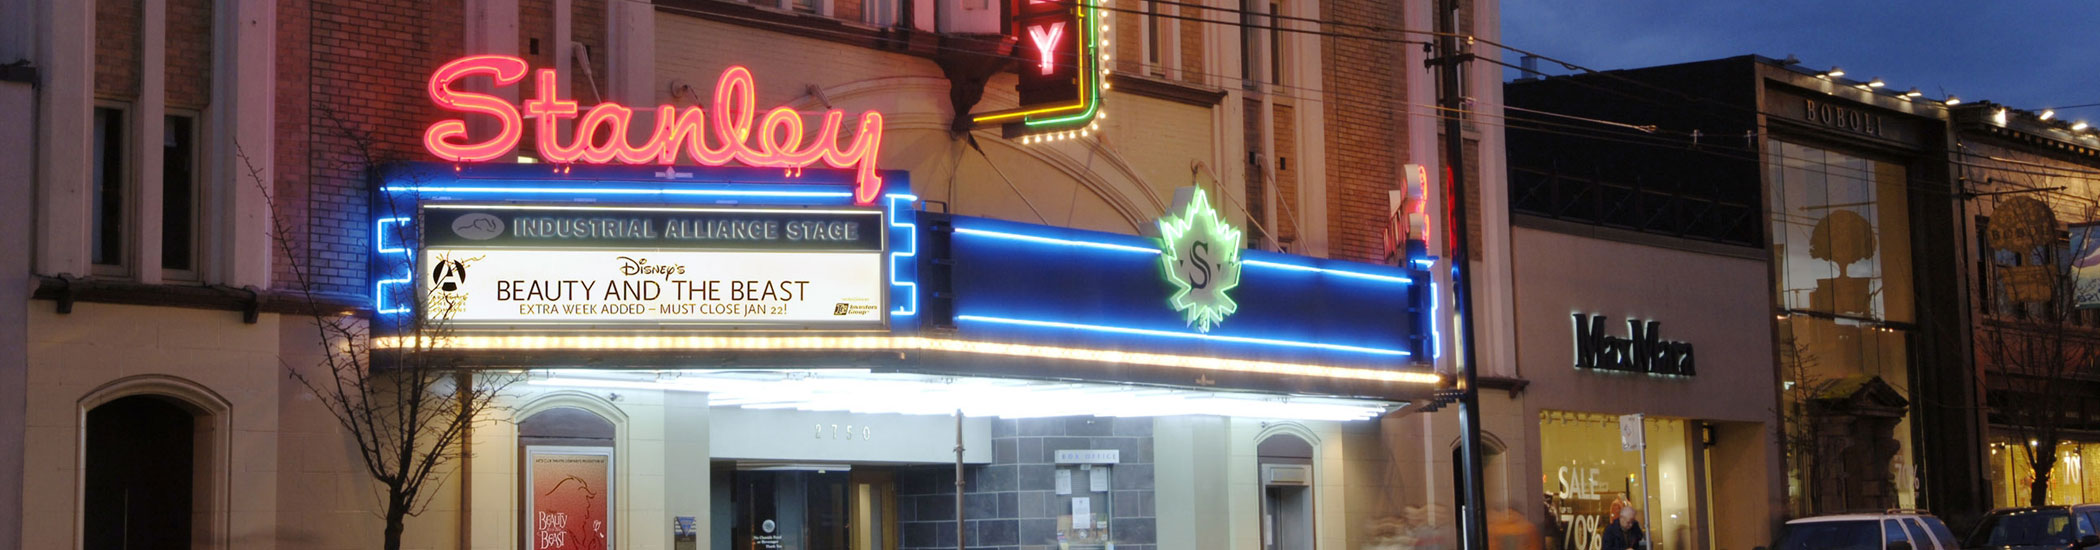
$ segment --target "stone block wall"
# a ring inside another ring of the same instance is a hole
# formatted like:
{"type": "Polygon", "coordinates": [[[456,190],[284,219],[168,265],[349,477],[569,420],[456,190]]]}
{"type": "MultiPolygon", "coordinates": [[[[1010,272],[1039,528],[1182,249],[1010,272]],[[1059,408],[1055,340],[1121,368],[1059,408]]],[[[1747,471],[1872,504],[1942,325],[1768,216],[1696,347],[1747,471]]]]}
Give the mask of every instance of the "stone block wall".
{"type": "MultiPolygon", "coordinates": [[[[1003,419],[994,421],[992,439],[994,461],[990,464],[965,466],[963,538],[966,548],[992,550],[1056,550],[1059,518],[1070,503],[1057,494],[1055,453],[1060,450],[1117,450],[1120,463],[1106,467],[1110,472],[1109,511],[1111,536],[1118,550],[1155,550],[1157,542],[1151,418],[1059,417],[1031,419],[1003,419]]],[[[928,466],[900,470],[897,481],[900,547],[906,550],[955,548],[956,542],[953,466],[928,466]]],[[[1084,483],[1074,482],[1074,494],[1086,491],[1084,483]]]]}

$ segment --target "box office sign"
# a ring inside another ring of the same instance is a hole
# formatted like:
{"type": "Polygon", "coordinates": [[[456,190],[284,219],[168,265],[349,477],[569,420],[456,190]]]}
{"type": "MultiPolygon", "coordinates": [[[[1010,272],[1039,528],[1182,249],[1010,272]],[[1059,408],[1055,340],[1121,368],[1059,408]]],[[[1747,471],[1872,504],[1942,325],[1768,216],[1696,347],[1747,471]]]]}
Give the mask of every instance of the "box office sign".
{"type": "Polygon", "coordinates": [[[425,316],[459,325],[574,326],[641,325],[694,327],[760,325],[880,325],[885,319],[882,214],[867,210],[524,206],[496,205],[430,205],[423,208],[424,242],[421,267],[425,316]]]}

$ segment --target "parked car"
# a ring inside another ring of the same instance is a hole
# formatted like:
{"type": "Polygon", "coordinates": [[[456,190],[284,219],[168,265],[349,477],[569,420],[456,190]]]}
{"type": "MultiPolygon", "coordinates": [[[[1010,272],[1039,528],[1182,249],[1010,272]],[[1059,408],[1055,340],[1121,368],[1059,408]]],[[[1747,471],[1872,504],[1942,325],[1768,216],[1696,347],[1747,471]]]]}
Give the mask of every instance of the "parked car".
{"type": "Polygon", "coordinates": [[[1991,512],[1982,519],[1963,545],[1965,549],[1990,550],[2075,550],[2100,546],[2100,504],[2084,504],[2072,506],[2051,506],[2001,509],[1991,512]]]}
{"type": "Polygon", "coordinates": [[[1926,512],[1911,510],[1889,510],[1884,512],[1837,514],[1796,519],[1787,522],[1773,550],[1959,550],[1958,542],[1953,533],[1940,520],[1926,512]]]}

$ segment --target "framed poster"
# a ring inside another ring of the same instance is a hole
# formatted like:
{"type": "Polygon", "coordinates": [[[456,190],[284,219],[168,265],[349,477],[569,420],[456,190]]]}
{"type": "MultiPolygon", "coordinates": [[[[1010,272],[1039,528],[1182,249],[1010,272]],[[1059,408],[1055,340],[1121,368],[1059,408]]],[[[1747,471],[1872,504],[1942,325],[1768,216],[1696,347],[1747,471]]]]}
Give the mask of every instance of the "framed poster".
{"type": "Polygon", "coordinates": [[[526,548],[533,550],[607,550],[612,548],[612,508],[614,470],[612,462],[613,447],[527,446],[525,453],[525,526],[526,548]]]}

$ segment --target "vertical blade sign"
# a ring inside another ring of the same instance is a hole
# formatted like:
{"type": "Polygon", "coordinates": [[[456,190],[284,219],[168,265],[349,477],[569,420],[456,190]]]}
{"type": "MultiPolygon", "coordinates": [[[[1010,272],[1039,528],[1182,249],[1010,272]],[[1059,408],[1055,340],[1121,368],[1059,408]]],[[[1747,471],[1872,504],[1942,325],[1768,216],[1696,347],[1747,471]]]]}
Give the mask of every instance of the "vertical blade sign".
{"type": "Polygon", "coordinates": [[[1016,37],[1020,37],[1025,58],[1036,62],[1030,70],[1018,71],[1020,104],[1025,106],[1070,102],[1080,100],[1080,29],[1074,2],[1067,0],[1017,0],[1014,20],[1016,37]]]}

